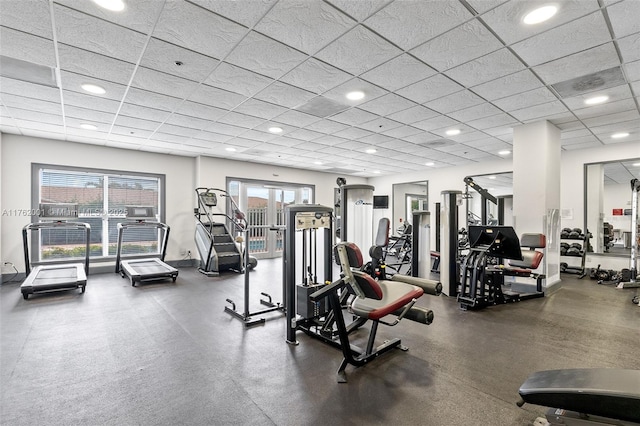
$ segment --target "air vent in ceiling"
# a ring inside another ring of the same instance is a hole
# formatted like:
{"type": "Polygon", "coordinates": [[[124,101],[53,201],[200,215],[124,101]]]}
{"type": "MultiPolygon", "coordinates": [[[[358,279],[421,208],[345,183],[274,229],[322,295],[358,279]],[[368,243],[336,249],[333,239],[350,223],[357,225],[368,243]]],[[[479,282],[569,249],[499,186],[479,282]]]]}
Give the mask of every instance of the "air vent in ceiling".
{"type": "Polygon", "coordinates": [[[248,149],[243,152],[243,154],[245,154],[263,157],[264,157],[271,153],[270,152],[263,150],[252,149],[248,149]]]}
{"type": "Polygon", "coordinates": [[[50,67],[29,62],[5,56],[0,56],[0,75],[4,77],[36,84],[54,87],[58,87],[55,69],[50,67]]]}
{"type": "Polygon", "coordinates": [[[424,142],[420,143],[420,145],[422,145],[430,147],[439,147],[448,146],[456,144],[456,142],[450,139],[442,138],[440,139],[436,139],[432,141],[424,142]]]}
{"type": "Polygon", "coordinates": [[[568,98],[591,92],[596,90],[600,90],[625,84],[625,80],[622,72],[619,66],[562,82],[551,85],[562,98],[568,98]]]}
{"type": "Polygon", "coordinates": [[[347,105],[341,104],[325,97],[317,96],[306,103],[294,109],[322,118],[328,117],[350,107],[347,105]]]}

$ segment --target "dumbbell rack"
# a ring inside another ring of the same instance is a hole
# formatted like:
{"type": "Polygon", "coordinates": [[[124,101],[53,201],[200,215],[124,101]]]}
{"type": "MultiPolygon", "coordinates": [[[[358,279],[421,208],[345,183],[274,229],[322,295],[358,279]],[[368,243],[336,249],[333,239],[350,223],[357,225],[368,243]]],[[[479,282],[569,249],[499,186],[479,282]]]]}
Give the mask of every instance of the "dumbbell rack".
{"type": "Polygon", "coordinates": [[[560,240],[565,241],[569,240],[574,242],[578,241],[582,241],[580,252],[580,256],[570,255],[565,255],[561,254],[561,257],[572,258],[574,259],[579,258],[581,259],[580,266],[574,266],[570,265],[566,262],[560,262],[560,272],[565,273],[578,275],[581,280],[586,274],[586,270],[585,266],[586,260],[586,255],[588,250],[589,244],[589,240],[592,236],[588,230],[583,234],[581,234],[577,237],[565,237],[561,236],[560,240]]]}

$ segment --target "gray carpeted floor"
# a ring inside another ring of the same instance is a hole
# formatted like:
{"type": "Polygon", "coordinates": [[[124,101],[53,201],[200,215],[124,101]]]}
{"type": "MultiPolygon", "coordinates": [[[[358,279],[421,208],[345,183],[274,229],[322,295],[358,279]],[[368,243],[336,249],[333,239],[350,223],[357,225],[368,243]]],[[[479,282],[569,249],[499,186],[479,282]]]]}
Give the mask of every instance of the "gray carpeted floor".
{"type": "MultiPolygon", "coordinates": [[[[473,311],[461,311],[454,299],[425,296],[418,303],[435,311],[435,321],[429,327],[405,320],[395,327],[380,326],[379,338],[400,336],[410,351],[393,351],[361,369],[348,368],[349,384],[336,384],[335,372],[341,360],[341,352],[299,332],[299,346],[285,344],[284,318],[271,313],[266,324],[248,329],[223,311],[226,298],[242,301],[243,275],[229,273],[217,278],[207,278],[193,269],[181,269],[176,283],[166,282],[133,287],[115,274],[91,275],[84,296],[75,291],[33,297],[23,301],[17,284],[5,284],[0,288],[1,370],[0,424],[5,425],[348,425],[383,424],[408,425],[529,425],[547,409],[536,406],[517,407],[518,389],[528,375],[536,370],[581,367],[640,368],[638,337],[640,309],[629,301],[636,290],[619,290],[572,276],[563,277],[563,288],[550,297],[473,311]]],[[[259,291],[269,291],[280,302],[281,262],[262,261],[250,275],[253,288],[252,302],[257,309],[259,291]]],[[[361,330],[356,337],[364,337],[367,330],[361,330]]]]}

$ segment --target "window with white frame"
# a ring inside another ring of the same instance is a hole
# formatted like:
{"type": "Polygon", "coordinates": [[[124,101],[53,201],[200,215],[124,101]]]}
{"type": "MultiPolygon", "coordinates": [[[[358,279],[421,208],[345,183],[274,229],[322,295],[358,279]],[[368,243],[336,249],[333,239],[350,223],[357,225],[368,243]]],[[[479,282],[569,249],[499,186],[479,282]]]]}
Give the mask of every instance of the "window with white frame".
{"type": "MultiPolygon", "coordinates": [[[[78,221],[87,223],[91,226],[90,253],[91,258],[104,258],[115,256],[117,244],[117,224],[126,219],[126,206],[150,206],[154,208],[155,220],[161,220],[164,215],[163,208],[164,176],[123,172],[41,165],[34,165],[34,182],[38,183],[34,191],[33,203],[35,209],[42,203],[72,203],[78,205],[78,221]]],[[[80,257],[84,256],[84,236],[77,232],[61,229],[49,229],[40,231],[40,237],[36,243],[40,247],[37,251],[39,260],[62,259],[80,257]]],[[[159,253],[159,236],[156,228],[129,230],[123,237],[123,254],[132,254],[159,253]]]]}

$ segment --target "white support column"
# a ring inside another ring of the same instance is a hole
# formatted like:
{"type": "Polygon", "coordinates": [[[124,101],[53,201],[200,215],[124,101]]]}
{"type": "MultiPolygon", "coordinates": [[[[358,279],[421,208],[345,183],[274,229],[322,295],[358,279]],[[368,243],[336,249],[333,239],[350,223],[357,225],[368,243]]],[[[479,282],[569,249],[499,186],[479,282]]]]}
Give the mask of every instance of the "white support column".
{"type": "Polygon", "coordinates": [[[514,221],[516,232],[520,236],[524,233],[544,233],[547,238],[547,247],[545,251],[545,263],[543,272],[547,275],[546,287],[560,281],[559,270],[560,198],[560,130],[548,121],[540,121],[519,126],[514,129],[513,154],[513,205],[514,221]]]}

